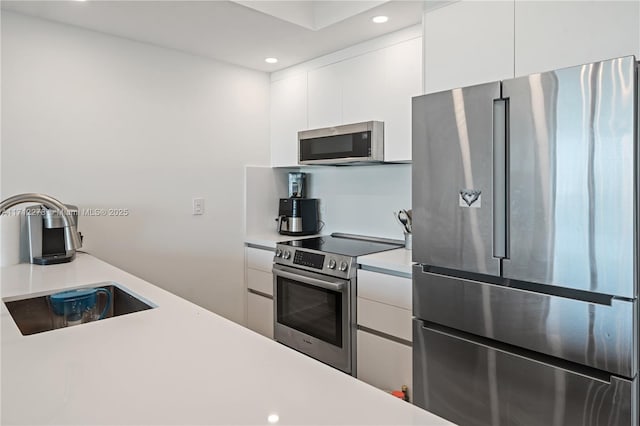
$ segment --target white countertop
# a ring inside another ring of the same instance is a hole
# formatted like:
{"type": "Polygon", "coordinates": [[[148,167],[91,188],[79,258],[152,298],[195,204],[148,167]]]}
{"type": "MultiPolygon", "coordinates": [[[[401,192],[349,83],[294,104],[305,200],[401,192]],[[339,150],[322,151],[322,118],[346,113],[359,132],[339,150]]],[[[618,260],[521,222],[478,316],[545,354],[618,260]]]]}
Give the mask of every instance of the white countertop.
{"type": "Polygon", "coordinates": [[[360,265],[383,269],[410,275],[412,274],[412,251],[402,248],[399,249],[391,250],[364,256],[360,256],[357,258],[360,265]]]}
{"type": "Polygon", "coordinates": [[[41,266],[25,264],[1,268],[0,292],[3,298],[21,295],[50,293],[56,290],[112,280],[158,306],[154,309],[72,327],[22,337],[4,303],[0,305],[1,328],[2,424],[182,424],[267,424],[268,415],[277,414],[281,425],[341,424],[436,425],[451,424],[442,419],[210,312],[86,254],[80,254],[75,261],[64,265],[41,266]]]}

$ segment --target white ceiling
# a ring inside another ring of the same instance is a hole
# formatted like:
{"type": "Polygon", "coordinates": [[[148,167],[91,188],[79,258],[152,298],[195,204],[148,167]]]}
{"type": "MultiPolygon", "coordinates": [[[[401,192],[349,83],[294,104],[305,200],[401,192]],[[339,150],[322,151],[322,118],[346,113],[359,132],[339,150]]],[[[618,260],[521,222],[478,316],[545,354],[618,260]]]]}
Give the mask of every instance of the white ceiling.
{"type": "Polygon", "coordinates": [[[163,1],[12,1],[2,0],[2,9],[60,22],[165,47],[172,48],[266,72],[276,71],[405,27],[421,23],[423,9],[441,6],[442,1],[395,0],[391,1],[334,1],[163,1]],[[373,24],[371,18],[377,15],[387,15],[390,19],[386,24],[373,24]],[[266,56],[279,58],[277,65],[264,63],[266,56]]]}

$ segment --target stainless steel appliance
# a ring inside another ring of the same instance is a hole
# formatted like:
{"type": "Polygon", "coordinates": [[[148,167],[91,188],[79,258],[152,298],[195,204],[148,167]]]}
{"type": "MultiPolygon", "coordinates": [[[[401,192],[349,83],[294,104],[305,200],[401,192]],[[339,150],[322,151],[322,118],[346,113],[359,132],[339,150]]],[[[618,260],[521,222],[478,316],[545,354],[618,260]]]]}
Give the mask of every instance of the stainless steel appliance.
{"type": "Polygon", "coordinates": [[[352,375],[356,374],[355,336],[356,332],[356,284],[357,256],[394,249],[402,246],[402,242],[335,233],[330,236],[325,236],[285,242],[277,244],[273,267],[274,287],[274,337],[277,341],[352,375]]]}
{"type": "MultiPolygon", "coordinates": [[[[44,205],[36,205],[26,209],[26,226],[29,257],[29,262],[34,264],[45,265],[64,263],[72,261],[75,257],[76,251],[74,248],[68,246],[68,241],[65,236],[65,224],[62,216],[58,211],[44,207],[44,205]]],[[[72,222],[72,226],[77,227],[78,215],[78,207],[71,205],[65,205],[66,212],[72,222]]]]}
{"type": "Polygon", "coordinates": [[[384,162],[384,122],[371,121],[359,123],[302,131],[298,132],[298,154],[299,164],[310,164],[331,165],[355,163],[369,163],[384,162]]]}
{"type": "Polygon", "coordinates": [[[413,261],[413,297],[414,403],[455,423],[471,425],[638,425],[638,334],[638,178],[638,69],[634,57],[626,57],[413,98],[413,261]]]}
{"type": "Polygon", "coordinates": [[[282,198],[279,202],[279,211],[277,220],[277,230],[280,234],[293,236],[300,235],[302,236],[316,234],[319,232],[318,199],[282,198]]]}

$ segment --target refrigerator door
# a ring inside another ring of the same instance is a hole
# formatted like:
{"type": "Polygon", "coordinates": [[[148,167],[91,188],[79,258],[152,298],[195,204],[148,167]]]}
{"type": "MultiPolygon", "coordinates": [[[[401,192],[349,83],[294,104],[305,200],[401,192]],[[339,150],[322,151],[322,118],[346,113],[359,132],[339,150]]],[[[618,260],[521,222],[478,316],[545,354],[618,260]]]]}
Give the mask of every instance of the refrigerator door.
{"type": "Polygon", "coordinates": [[[431,94],[413,98],[412,119],[412,161],[413,261],[441,267],[495,275],[500,275],[500,259],[494,257],[493,236],[493,170],[494,118],[493,107],[494,99],[500,98],[500,82],[475,86],[431,94]]]}
{"type": "Polygon", "coordinates": [[[530,425],[563,426],[567,425],[620,426],[638,425],[638,413],[633,407],[638,397],[638,377],[630,380],[579,369],[573,369],[571,365],[559,365],[544,359],[537,359],[510,352],[485,341],[477,341],[458,334],[435,328],[418,320],[414,320],[413,336],[414,404],[458,424],[467,426],[530,425]]]}
{"type": "Polygon", "coordinates": [[[414,287],[413,312],[416,317],[429,322],[587,366],[625,377],[635,377],[637,373],[638,328],[635,324],[639,302],[609,298],[588,301],[540,293],[534,291],[425,272],[418,266],[413,266],[414,287]]]}
{"type": "Polygon", "coordinates": [[[638,296],[634,268],[636,188],[636,136],[634,127],[636,95],[635,61],[631,56],[509,80],[503,81],[503,97],[509,98],[509,170],[508,181],[509,213],[509,258],[503,261],[503,277],[630,298],[638,296]]]}

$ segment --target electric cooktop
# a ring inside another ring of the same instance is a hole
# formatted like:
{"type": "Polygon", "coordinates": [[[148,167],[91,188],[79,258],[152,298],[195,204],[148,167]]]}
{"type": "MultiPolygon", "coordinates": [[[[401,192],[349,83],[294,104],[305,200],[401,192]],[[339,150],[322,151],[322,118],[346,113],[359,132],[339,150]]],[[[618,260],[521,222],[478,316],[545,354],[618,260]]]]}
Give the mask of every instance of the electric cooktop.
{"type": "Polygon", "coordinates": [[[404,243],[400,241],[394,240],[359,236],[355,235],[334,233],[330,236],[323,236],[282,242],[277,244],[274,259],[274,270],[280,268],[278,264],[289,268],[288,273],[292,272],[293,268],[306,270],[336,277],[351,279],[355,277],[357,268],[357,257],[369,254],[391,250],[403,247],[404,243]]]}
{"type": "Polygon", "coordinates": [[[348,234],[333,234],[330,236],[325,236],[282,242],[281,245],[285,245],[297,249],[308,249],[347,256],[355,257],[399,248],[403,246],[403,243],[390,240],[382,241],[374,239],[359,239],[364,237],[351,236],[348,234]]]}

